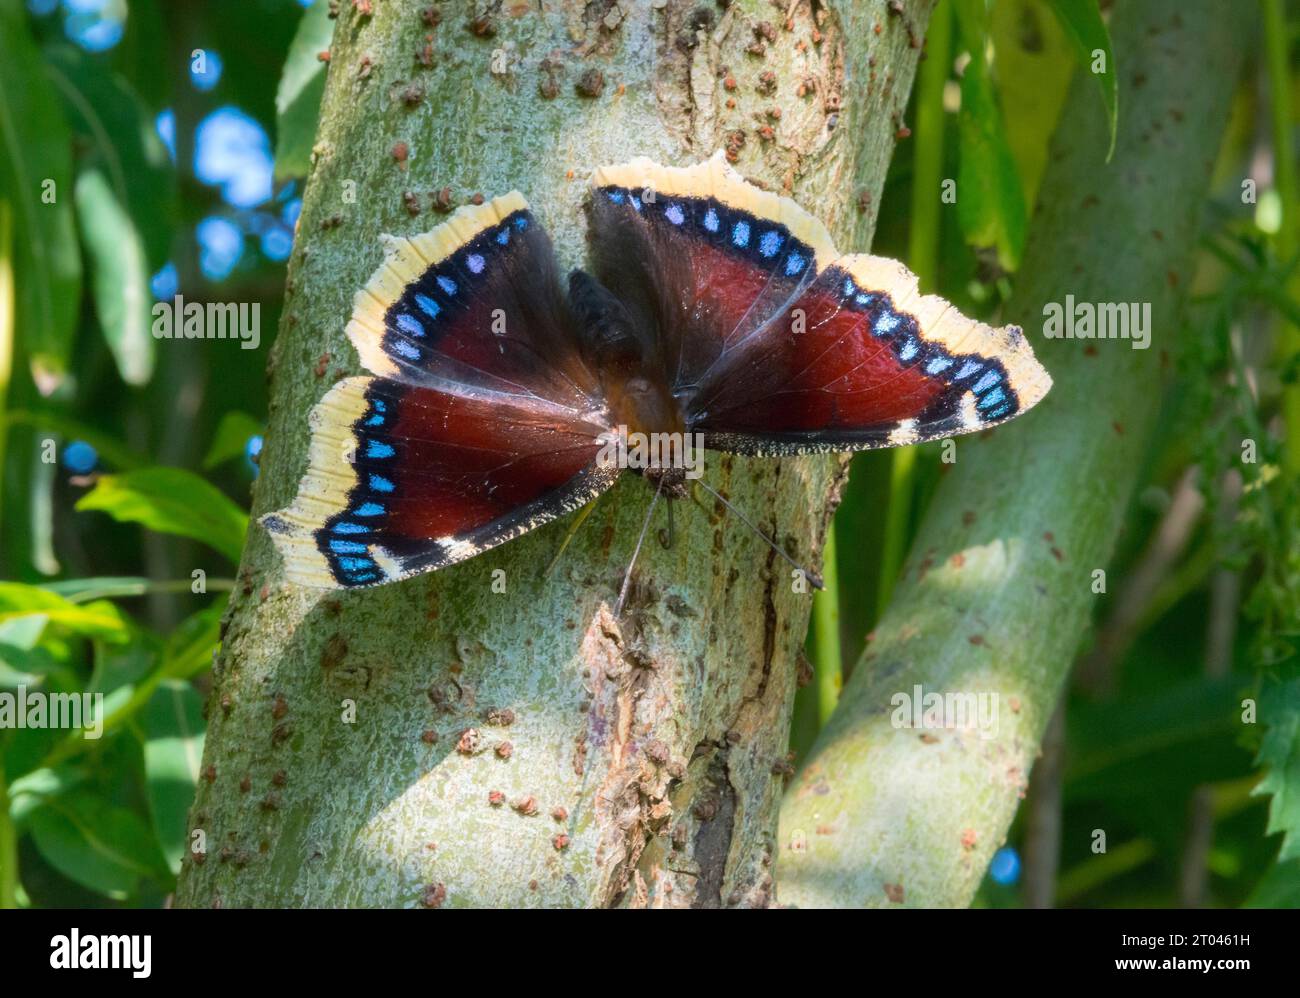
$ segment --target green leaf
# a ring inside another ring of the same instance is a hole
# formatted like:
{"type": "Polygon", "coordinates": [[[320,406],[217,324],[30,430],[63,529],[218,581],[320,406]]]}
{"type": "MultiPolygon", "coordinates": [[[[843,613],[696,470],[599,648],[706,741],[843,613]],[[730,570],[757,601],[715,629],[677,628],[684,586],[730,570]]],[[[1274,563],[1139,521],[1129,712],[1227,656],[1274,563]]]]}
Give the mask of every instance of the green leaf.
{"type": "Polygon", "coordinates": [[[0,689],[15,689],[19,686],[34,686],[40,683],[46,674],[59,668],[59,664],[44,648],[25,649],[0,642],[0,689]]]}
{"type": "Polygon", "coordinates": [[[94,488],[76,503],[77,511],[100,510],[123,522],[137,522],[152,530],[189,537],[204,542],[237,564],[239,559],[248,522],[247,514],[213,486],[195,474],[180,468],[155,467],[100,477],[94,488]]]}
{"type": "Polygon", "coordinates": [[[1026,237],[1027,211],[1015,158],[1012,154],[985,55],[985,40],[988,34],[987,17],[982,0],[963,0],[955,4],[963,45],[971,56],[961,80],[961,107],[958,119],[960,150],[957,205],[959,222],[967,242],[974,247],[995,248],[1000,266],[1013,272],[1018,266],[1026,237]]]}
{"type": "Polygon", "coordinates": [[[233,410],[224,414],[208,451],[202,462],[202,467],[206,470],[216,467],[230,460],[243,455],[248,439],[263,432],[262,424],[252,416],[242,411],[233,410]]]}
{"type": "Polygon", "coordinates": [[[180,624],[169,636],[163,652],[161,671],[164,676],[175,679],[188,679],[211,667],[214,653],[220,644],[220,623],[224,610],[224,603],[216,604],[192,615],[180,624]]]}
{"type": "Polygon", "coordinates": [[[61,580],[42,584],[42,588],[60,595],[75,603],[83,602],[94,599],[141,595],[149,591],[150,581],[146,577],[116,576],[61,580]]]}
{"type": "Polygon", "coordinates": [[[1114,152],[1117,134],[1118,98],[1118,80],[1112,48],[1107,28],[1102,18],[1097,0],[1049,0],[1051,7],[1073,44],[1082,68],[1096,79],[1109,127],[1110,144],[1107,155],[1108,163],[1114,152]],[[1093,68],[1100,58],[1104,60],[1104,69],[1097,71],[1093,68]]]}
{"type": "Polygon", "coordinates": [[[8,793],[11,803],[11,816],[16,824],[24,824],[30,814],[85,782],[88,775],[83,768],[67,766],[54,768],[45,767],[36,769],[10,782],[8,793]]]}
{"type": "Polygon", "coordinates": [[[187,846],[187,815],[199,777],[205,731],[205,723],[202,716],[202,699],[188,682],[166,679],[139,713],[138,725],[143,745],[146,788],[154,830],[170,869],[177,875],[187,846]]]}
{"type": "Polygon", "coordinates": [[[1300,859],[1294,859],[1273,864],[1258,884],[1243,906],[1247,908],[1292,909],[1300,908],[1300,859]]]}
{"type": "Polygon", "coordinates": [[[1283,833],[1283,841],[1277,858],[1279,862],[1300,858],[1300,679],[1268,683],[1260,697],[1260,721],[1266,726],[1256,762],[1268,772],[1256,787],[1255,795],[1271,795],[1266,834],[1283,833]]]}
{"type": "Polygon", "coordinates": [[[0,582],[0,624],[21,618],[40,617],[51,623],[63,626],[81,635],[116,642],[124,642],[130,639],[129,623],[116,606],[106,601],[77,604],[43,588],[14,582],[0,582]]]}
{"type": "Polygon", "coordinates": [[[121,469],[131,469],[146,466],[147,460],[116,439],[83,423],[56,413],[44,411],[34,412],[22,410],[14,410],[8,413],[8,422],[12,425],[26,425],[38,431],[53,432],[70,439],[81,439],[91,444],[107,462],[121,469]]]}
{"type": "Polygon", "coordinates": [[[150,332],[151,298],[149,286],[150,271],[140,236],[130,216],[102,173],[97,170],[85,170],[77,177],[75,197],[81,231],[92,266],[92,285],[97,314],[105,339],[124,381],[135,386],[147,383],[154,369],[154,340],[150,332]]]}
{"type": "MultiPolygon", "coordinates": [[[[55,45],[46,50],[47,71],[66,108],[67,118],[79,142],[78,170],[95,169],[107,180],[117,202],[129,216],[145,252],[146,267],[150,273],[162,266],[169,256],[176,213],[175,170],[156,129],[153,114],[123,77],[68,45],[55,45]]],[[[140,12],[131,10],[132,20],[140,12]]]]}
{"type": "Polygon", "coordinates": [[[329,48],[333,35],[334,23],[329,17],[329,0],[317,0],[303,14],[297,31],[290,45],[276,94],[277,119],[276,124],[275,177],[279,180],[306,175],[310,168],[312,150],[326,78],[326,64],[318,60],[318,53],[329,48]]]}
{"type": "Polygon", "coordinates": [[[77,790],[58,797],[29,816],[28,828],[40,853],[57,870],[76,882],[114,899],[124,899],[135,892],[141,878],[169,879],[165,863],[151,830],[140,817],[128,809],[114,805],[86,790],[77,790]]]}
{"type": "Polygon", "coordinates": [[[1060,24],[1038,0],[996,0],[991,11],[991,34],[995,55],[995,81],[1008,143],[1024,188],[1025,202],[1031,209],[1035,203],[1040,180],[1047,161],[1048,145],[1063,106],[1074,69],[1071,46],[1060,24]]]}
{"type": "Polygon", "coordinates": [[[40,640],[46,624],[46,619],[40,616],[31,616],[12,619],[0,622],[0,642],[27,651],[33,649],[40,640]]]}
{"type": "Polygon", "coordinates": [[[0,163],[0,199],[9,203],[14,226],[16,326],[25,338],[33,378],[42,394],[48,395],[58,387],[66,372],[79,305],[81,269],[72,209],[71,139],[58,98],[48,79],[41,56],[28,31],[23,7],[15,2],[0,4],[0,163]]]}

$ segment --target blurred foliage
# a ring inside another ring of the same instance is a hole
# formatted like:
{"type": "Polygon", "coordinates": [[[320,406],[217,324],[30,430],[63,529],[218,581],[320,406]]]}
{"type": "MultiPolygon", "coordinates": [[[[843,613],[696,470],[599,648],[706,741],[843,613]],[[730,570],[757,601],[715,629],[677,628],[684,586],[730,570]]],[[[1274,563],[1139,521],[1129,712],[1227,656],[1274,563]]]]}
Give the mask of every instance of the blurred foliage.
{"type": "MultiPolygon", "coordinates": [[[[162,905],[186,851],[186,815],[201,768],[204,698],[242,540],[266,403],[265,356],[276,328],[301,179],[309,168],[331,24],[327,3],[0,0],[0,575],[0,693],[102,694],[102,737],[53,728],[0,727],[0,906],[162,905]],[[259,351],[220,341],[155,340],[151,308],[179,293],[188,301],[259,302],[264,325],[259,351]]],[[[1299,440],[1282,432],[1297,395],[1296,122],[1274,106],[1297,107],[1296,6],[1268,0],[1267,42],[1242,80],[1207,219],[1158,439],[1111,572],[1111,592],[1141,601],[1138,627],[1096,675],[1071,687],[1065,707],[1058,904],[1171,906],[1183,902],[1189,863],[1204,864],[1206,905],[1300,904],[1300,553],[1299,440]],[[1206,505],[1149,591],[1130,592],[1188,468],[1206,505]],[[1228,668],[1209,668],[1209,628],[1230,618],[1228,668]],[[1198,799],[1207,803],[1210,837],[1204,855],[1189,852],[1198,799]],[[1089,848],[1097,828],[1109,832],[1105,855],[1089,848]],[[1257,198],[1243,199],[1243,177],[1259,178],[1257,198]],[[1258,704],[1257,723],[1243,723],[1244,702],[1258,704]]],[[[1115,65],[1096,0],[942,0],[908,119],[917,131],[900,145],[884,194],[875,251],[911,261],[923,281],[966,311],[993,320],[1011,288],[1064,94],[1074,74],[1090,71],[1111,121],[1140,96],[1115,65]],[[963,195],[950,204],[929,188],[952,178],[963,195]]],[[[792,748],[806,750],[862,650],[943,467],[938,444],[855,457],[808,643],[816,680],[801,694],[792,748]]],[[[1014,907],[1025,868],[1023,815],[993,866],[979,904],[1014,907]]],[[[1099,602],[1098,628],[1112,626],[1113,603],[1099,602]]]]}

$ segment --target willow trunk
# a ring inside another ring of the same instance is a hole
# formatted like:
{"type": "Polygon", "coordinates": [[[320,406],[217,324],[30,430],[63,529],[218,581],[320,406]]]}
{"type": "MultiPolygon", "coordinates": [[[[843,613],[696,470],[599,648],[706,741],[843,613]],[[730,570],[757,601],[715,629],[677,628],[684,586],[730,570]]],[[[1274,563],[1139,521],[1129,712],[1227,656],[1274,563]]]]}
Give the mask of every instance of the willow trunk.
{"type": "MultiPolygon", "coordinates": [[[[186,858],[177,898],[182,905],[463,906],[772,905],[772,870],[791,704],[811,600],[775,555],[717,507],[679,506],[675,546],[648,543],[622,624],[610,613],[651,492],[632,475],[599,502],[550,577],[540,575],[570,524],[568,518],[468,562],[413,581],[344,595],[288,587],[276,554],[260,529],[250,534],[215,676],[202,781],[191,819],[204,855],[186,858]]],[[[380,235],[424,232],[443,219],[433,208],[446,188],[453,203],[520,189],[551,234],[564,267],[582,264],[581,201],[593,167],[642,154],[678,166],[723,149],[748,178],[794,197],[827,222],[842,249],[866,249],[889,154],[901,123],[930,3],[841,2],[503,2],[471,21],[461,4],[391,0],[365,14],[340,3],[311,172],[288,276],[287,303],[271,361],[271,413],[254,513],[285,505],[305,467],[308,411],[336,379],[359,370],[343,332],[353,296],[381,260],[380,235]]],[[[750,460],[713,457],[705,477],[800,559],[815,561],[845,466],[837,459],[750,460]]]]}

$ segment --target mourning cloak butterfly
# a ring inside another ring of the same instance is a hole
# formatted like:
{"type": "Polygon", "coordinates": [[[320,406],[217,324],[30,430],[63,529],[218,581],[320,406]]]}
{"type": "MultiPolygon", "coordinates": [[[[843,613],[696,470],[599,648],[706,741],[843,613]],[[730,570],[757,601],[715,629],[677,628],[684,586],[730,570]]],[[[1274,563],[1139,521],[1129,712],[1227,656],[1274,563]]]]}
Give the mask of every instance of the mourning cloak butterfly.
{"type": "MultiPolygon", "coordinates": [[[[998,425],[1037,404],[1052,384],[1018,327],[995,329],[965,317],[939,297],[918,295],[917,278],[891,259],[837,253],[824,226],[792,201],[749,185],[717,157],[688,168],[668,168],[643,159],[597,170],[587,206],[592,272],[571,273],[565,294],[549,239],[518,192],[460,210],[428,234],[387,240],[385,261],[357,296],[347,333],[372,377],[351,377],[335,385],[311,412],[309,467],[291,506],[261,518],[281,549],[290,581],[317,587],[361,587],[393,581],[460,562],[582,506],[611,486],[626,464],[601,459],[609,441],[628,433],[701,436],[706,448],[743,454],[783,455],[907,445],[998,425]]],[[[657,465],[643,471],[661,494],[683,493],[682,469],[657,465]]]]}

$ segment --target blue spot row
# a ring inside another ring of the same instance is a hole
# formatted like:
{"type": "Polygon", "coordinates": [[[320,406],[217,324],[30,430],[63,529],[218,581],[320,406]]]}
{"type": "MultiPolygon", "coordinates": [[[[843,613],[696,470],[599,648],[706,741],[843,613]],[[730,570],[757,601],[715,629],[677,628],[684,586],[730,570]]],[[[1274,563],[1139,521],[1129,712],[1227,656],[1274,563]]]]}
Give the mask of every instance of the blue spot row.
{"type": "MultiPolygon", "coordinates": [[[[380,540],[389,506],[377,497],[395,492],[394,480],[382,474],[362,472],[349,497],[349,506],[329,519],[316,534],[317,548],[327,560],[336,579],[345,586],[359,586],[383,581],[385,574],[371,555],[371,544],[380,540]]],[[[391,443],[366,435],[366,428],[382,428],[394,414],[398,400],[368,394],[368,409],[354,425],[359,450],[368,458],[392,458],[397,451],[391,443]]]]}
{"type": "Polygon", "coordinates": [[[430,349],[434,349],[442,331],[455,315],[469,304],[463,288],[467,277],[476,278],[487,274],[496,255],[508,252],[512,233],[527,230],[530,220],[526,212],[516,212],[494,227],[486,229],[446,258],[435,262],[428,270],[404,289],[398,300],[389,307],[385,319],[390,333],[384,337],[383,347],[386,353],[400,364],[424,367],[430,349]]]}
{"type": "Polygon", "coordinates": [[[667,222],[676,227],[690,228],[694,219],[699,231],[722,238],[731,250],[741,252],[758,264],[777,268],[784,277],[796,278],[803,274],[814,261],[811,249],[792,237],[784,226],[742,210],[732,208],[713,199],[692,197],[660,197],[644,203],[635,193],[625,188],[603,188],[603,195],[612,203],[618,205],[628,204],[638,212],[651,212],[658,208],[667,222]]]}
{"type": "Polygon", "coordinates": [[[851,276],[845,276],[842,289],[843,297],[869,314],[868,322],[874,336],[887,341],[900,364],[920,363],[926,376],[942,377],[946,384],[969,383],[969,389],[976,397],[976,408],[983,420],[992,422],[1014,412],[1016,407],[1015,395],[1005,383],[1005,371],[997,361],[977,356],[954,357],[937,344],[924,341],[919,335],[915,318],[894,308],[887,294],[861,290],[851,276]]]}

